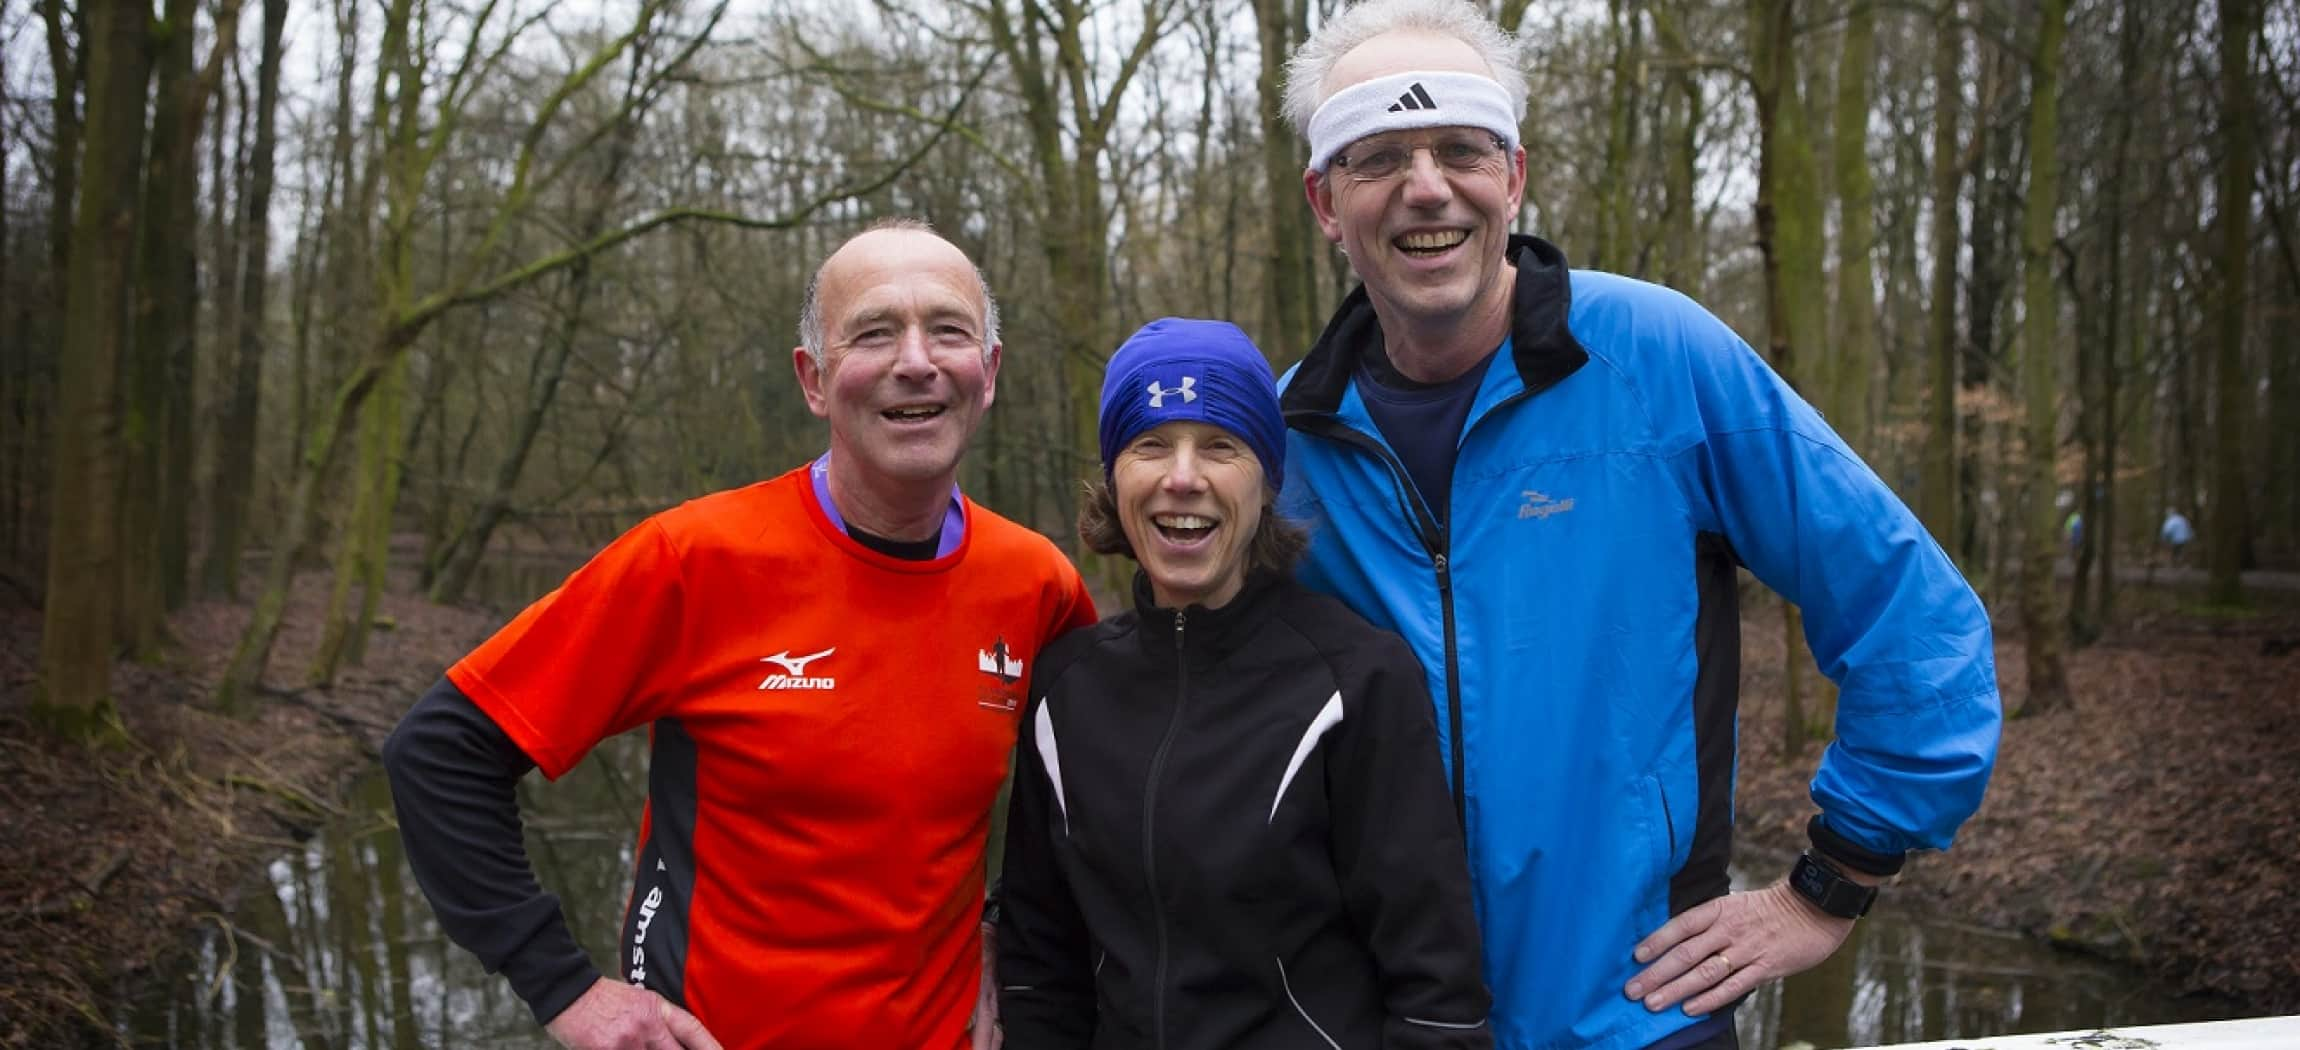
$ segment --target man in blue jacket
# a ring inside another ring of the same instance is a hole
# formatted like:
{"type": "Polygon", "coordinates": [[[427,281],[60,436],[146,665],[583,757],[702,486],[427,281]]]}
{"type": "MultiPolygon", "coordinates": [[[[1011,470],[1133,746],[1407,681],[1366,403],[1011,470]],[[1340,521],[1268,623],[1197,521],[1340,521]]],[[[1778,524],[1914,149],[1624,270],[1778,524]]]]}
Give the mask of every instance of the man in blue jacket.
{"type": "Polygon", "coordinates": [[[1425,667],[1476,885],[1499,1047],[1684,1050],[1735,1046],[1730,1006],[1762,982],[1809,968],[1833,952],[1910,850],[1943,848],[1981,800],[2001,726],[1988,620],[1974,593],[1905,506],[1727,325],[1664,287],[1569,267],[1557,247],[1508,231],[1523,194],[1527,155],[1517,139],[1527,92],[1517,42],[1464,0],[1371,0],[1328,21],[1289,62],[1288,111],[1312,152],[1304,186],[1321,231],[1344,250],[1361,280],[1283,389],[1290,444],[1285,507],[1313,527],[1305,579],[1410,641],[1425,667]],[[1841,688],[1835,734],[1812,784],[1811,848],[1779,882],[1728,894],[1738,667],[1737,564],[1800,606],[1819,666],[1841,688]]]}

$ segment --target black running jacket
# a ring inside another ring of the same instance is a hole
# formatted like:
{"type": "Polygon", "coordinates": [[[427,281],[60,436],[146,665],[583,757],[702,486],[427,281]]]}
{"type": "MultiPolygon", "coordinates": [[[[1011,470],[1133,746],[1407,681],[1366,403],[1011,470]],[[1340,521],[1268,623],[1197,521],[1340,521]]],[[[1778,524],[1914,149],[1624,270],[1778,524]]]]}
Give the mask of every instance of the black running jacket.
{"type": "Polygon", "coordinates": [[[1001,1015],[1008,1050],[1277,1050],[1484,1050],[1492,1045],[1467,866],[1444,775],[1423,674],[1403,641],[1286,578],[1259,573],[1222,608],[1157,609],[1138,575],[1134,609],[1068,635],[1044,650],[1018,744],[1005,848],[997,944],[1001,1015]]]}

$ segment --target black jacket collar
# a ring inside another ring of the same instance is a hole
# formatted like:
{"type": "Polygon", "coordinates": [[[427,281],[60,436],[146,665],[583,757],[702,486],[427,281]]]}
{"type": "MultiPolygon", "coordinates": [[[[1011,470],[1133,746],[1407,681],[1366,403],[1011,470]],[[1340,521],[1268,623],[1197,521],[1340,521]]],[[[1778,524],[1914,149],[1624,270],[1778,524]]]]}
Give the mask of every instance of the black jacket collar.
{"type": "MultiPolygon", "coordinates": [[[[1526,235],[1511,235],[1506,249],[1515,267],[1511,326],[1512,362],[1527,392],[1536,392],[1565,378],[1587,362],[1588,355],[1567,328],[1571,302],[1570,272],[1563,252],[1545,240],[1526,235]]],[[[1290,423],[1298,416],[1334,413],[1367,348],[1382,346],[1383,335],[1368,294],[1362,284],[1344,300],[1287,387],[1280,404],[1290,423]]]]}
{"type": "Polygon", "coordinates": [[[1276,609],[1275,597],[1283,581],[1279,573],[1250,570],[1238,594],[1217,609],[1193,604],[1179,610],[1157,606],[1147,573],[1138,569],[1133,579],[1133,599],[1143,644],[1152,654],[1170,659],[1175,651],[1177,619],[1185,620],[1183,641],[1191,664],[1200,665],[1225,655],[1253,633],[1253,629],[1276,609]]]}

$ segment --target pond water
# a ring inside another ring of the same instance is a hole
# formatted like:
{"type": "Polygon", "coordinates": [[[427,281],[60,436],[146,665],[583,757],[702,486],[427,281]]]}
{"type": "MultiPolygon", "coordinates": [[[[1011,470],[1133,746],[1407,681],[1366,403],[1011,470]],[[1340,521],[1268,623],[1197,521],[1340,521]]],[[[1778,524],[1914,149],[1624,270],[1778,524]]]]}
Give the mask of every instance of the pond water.
{"type": "MultiPolygon", "coordinates": [[[[346,806],[350,816],[325,828],[298,851],[273,861],[233,915],[209,917],[182,971],[124,992],[117,1030],[131,1045],[206,1050],[261,1050],[460,1047],[547,1048],[552,1045],[501,979],[484,974],[474,958],[445,942],[405,866],[383,779],[370,777],[346,806]]],[[[2116,967],[2059,953],[2002,933],[1903,915],[1883,906],[1857,925],[1855,940],[1815,971],[1759,990],[1737,1015],[1745,1048],[1760,1050],[1804,1044],[1829,1047],[2216,1017],[2214,1006],[2167,998],[2116,967]]],[[[559,894],[581,939],[603,945],[617,926],[627,888],[645,779],[643,738],[633,735],[609,741],[556,785],[531,777],[521,784],[529,847],[545,885],[559,894]]]]}

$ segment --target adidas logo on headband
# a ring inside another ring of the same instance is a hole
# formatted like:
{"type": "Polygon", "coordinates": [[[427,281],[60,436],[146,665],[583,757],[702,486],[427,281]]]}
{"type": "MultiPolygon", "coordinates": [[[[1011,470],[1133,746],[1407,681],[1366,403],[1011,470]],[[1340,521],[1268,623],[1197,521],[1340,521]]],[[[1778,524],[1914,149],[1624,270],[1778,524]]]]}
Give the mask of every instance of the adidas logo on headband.
{"type": "Polygon", "coordinates": [[[1437,105],[1418,80],[1410,89],[1399,97],[1399,101],[1388,108],[1387,112],[1394,112],[1435,109],[1437,105]]]}

